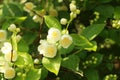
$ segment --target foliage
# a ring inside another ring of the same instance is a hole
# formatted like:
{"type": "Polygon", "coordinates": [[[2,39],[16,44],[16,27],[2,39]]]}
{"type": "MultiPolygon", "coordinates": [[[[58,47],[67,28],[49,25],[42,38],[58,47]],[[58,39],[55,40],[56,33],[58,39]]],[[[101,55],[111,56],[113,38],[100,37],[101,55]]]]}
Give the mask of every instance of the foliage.
{"type": "Polygon", "coordinates": [[[120,0],[1,0],[0,3],[0,61],[0,79],[3,80],[61,80],[120,80],[120,57],[119,53],[120,45],[120,0]]]}

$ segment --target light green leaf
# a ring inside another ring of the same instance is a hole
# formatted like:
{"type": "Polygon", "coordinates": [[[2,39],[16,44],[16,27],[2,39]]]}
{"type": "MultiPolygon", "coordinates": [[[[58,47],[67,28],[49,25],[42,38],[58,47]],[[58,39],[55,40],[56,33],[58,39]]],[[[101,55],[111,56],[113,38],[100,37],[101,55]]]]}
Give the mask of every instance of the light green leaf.
{"type": "Polygon", "coordinates": [[[55,18],[51,16],[44,16],[45,22],[48,27],[49,28],[53,27],[58,29],[61,30],[61,26],[58,20],[55,18]]]}
{"type": "Polygon", "coordinates": [[[4,4],[3,9],[3,14],[6,18],[6,16],[10,17],[17,16],[22,16],[22,12],[20,8],[19,8],[17,4],[13,3],[8,3],[10,4],[4,4]]]}
{"type": "Polygon", "coordinates": [[[97,49],[97,43],[94,41],[90,42],[94,45],[93,46],[86,48],[85,49],[85,50],[92,51],[96,51],[97,49]]]}
{"type": "Polygon", "coordinates": [[[75,34],[71,34],[71,35],[73,39],[73,43],[77,46],[81,47],[86,48],[93,46],[93,44],[88,41],[88,39],[81,35],[75,34]]]}
{"type": "Polygon", "coordinates": [[[39,80],[41,75],[41,69],[31,69],[27,72],[26,76],[26,80],[39,80]]]}
{"type": "Polygon", "coordinates": [[[95,38],[104,28],[105,24],[95,24],[88,26],[86,29],[85,28],[81,34],[87,38],[87,39],[91,40],[95,38]]]}
{"type": "Polygon", "coordinates": [[[116,6],[118,7],[115,7],[114,14],[114,18],[116,19],[120,19],[120,6],[116,6]]]}
{"type": "Polygon", "coordinates": [[[88,80],[99,80],[99,75],[97,71],[98,70],[92,69],[88,69],[84,72],[85,78],[86,76],[88,80]]]}
{"type": "Polygon", "coordinates": [[[52,58],[43,57],[42,62],[43,66],[48,70],[51,72],[52,72],[57,75],[58,75],[59,70],[60,68],[61,62],[61,58],[60,54],[57,54],[56,57],[52,58]]]}
{"type": "MultiPolygon", "coordinates": [[[[20,57],[21,60],[22,61],[18,60],[18,62],[16,61],[16,63],[18,65],[20,64],[20,65],[23,65],[24,66],[26,64],[27,65],[33,66],[33,61],[31,55],[27,53],[24,52],[18,52],[18,57],[20,57]],[[22,64],[24,62],[24,64],[22,64]],[[23,60],[24,60],[24,61],[23,60]]],[[[18,58],[19,59],[19,58],[18,58]]]]}
{"type": "Polygon", "coordinates": [[[22,38],[18,44],[18,51],[23,52],[28,52],[29,48],[28,44],[27,44],[22,38]]]}

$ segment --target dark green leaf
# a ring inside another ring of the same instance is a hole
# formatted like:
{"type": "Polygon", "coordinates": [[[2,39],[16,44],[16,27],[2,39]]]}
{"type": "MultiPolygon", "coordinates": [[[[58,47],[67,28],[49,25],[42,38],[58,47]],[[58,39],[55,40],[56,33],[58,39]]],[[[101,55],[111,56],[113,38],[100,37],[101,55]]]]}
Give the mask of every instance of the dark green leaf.
{"type": "Polygon", "coordinates": [[[107,18],[112,18],[113,17],[114,9],[111,5],[99,5],[101,6],[97,6],[95,10],[96,11],[100,13],[100,15],[104,16],[107,20],[107,18]]]}
{"type": "Polygon", "coordinates": [[[95,24],[88,26],[86,29],[85,28],[81,34],[87,38],[87,39],[91,40],[95,38],[104,28],[105,24],[95,24]]]}
{"type": "Polygon", "coordinates": [[[88,69],[84,72],[86,73],[84,73],[88,80],[99,80],[99,75],[97,71],[98,70],[92,69],[88,69]]]}
{"type": "Polygon", "coordinates": [[[61,66],[62,65],[64,67],[69,69],[73,71],[78,71],[79,69],[79,64],[80,60],[79,60],[78,56],[74,55],[70,55],[70,56],[63,58],[61,66]]]}
{"type": "Polygon", "coordinates": [[[115,7],[114,16],[115,19],[120,19],[120,6],[116,6],[118,7],[115,7]]]}

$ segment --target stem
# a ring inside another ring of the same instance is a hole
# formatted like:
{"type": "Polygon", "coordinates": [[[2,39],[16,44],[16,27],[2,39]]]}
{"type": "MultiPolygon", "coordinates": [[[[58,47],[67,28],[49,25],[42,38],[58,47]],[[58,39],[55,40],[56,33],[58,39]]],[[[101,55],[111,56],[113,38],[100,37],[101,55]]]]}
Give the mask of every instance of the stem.
{"type": "Polygon", "coordinates": [[[68,22],[68,23],[66,27],[66,34],[68,29],[68,28],[73,19],[71,18],[68,22]]]}
{"type": "Polygon", "coordinates": [[[79,49],[79,50],[73,53],[74,54],[76,54],[82,51],[82,49],[79,49]]]}

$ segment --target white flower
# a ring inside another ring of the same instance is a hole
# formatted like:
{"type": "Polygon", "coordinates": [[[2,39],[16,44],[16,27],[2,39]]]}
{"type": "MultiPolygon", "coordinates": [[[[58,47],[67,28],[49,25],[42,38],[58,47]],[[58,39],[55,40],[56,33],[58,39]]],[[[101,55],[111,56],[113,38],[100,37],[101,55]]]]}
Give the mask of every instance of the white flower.
{"type": "Polygon", "coordinates": [[[60,45],[64,48],[67,48],[71,45],[73,41],[71,36],[67,34],[65,34],[61,37],[60,41],[60,45]]]}
{"type": "Polygon", "coordinates": [[[6,61],[16,61],[17,59],[17,52],[15,51],[11,52],[13,53],[9,52],[11,53],[6,53],[4,56],[6,61]]]}
{"type": "Polygon", "coordinates": [[[5,61],[4,57],[0,57],[0,72],[3,73],[5,72],[5,69],[9,67],[8,62],[5,61]]]}
{"type": "Polygon", "coordinates": [[[7,54],[5,53],[10,53],[12,49],[12,47],[11,43],[7,42],[5,42],[3,47],[1,49],[2,53],[7,54]]]}
{"type": "Polygon", "coordinates": [[[60,22],[62,25],[66,25],[67,23],[67,19],[65,18],[61,18],[60,22]]]}
{"type": "Polygon", "coordinates": [[[51,58],[55,57],[57,52],[57,49],[55,45],[47,45],[46,47],[45,54],[44,52],[43,56],[51,58]]]}
{"type": "Polygon", "coordinates": [[[15,77],[15,70],[12,68],[7,68],[4,73],[4,77],[7,79],[11,79],[15,77]]]}
{"type": "Polygon", "coordinates": [[[33,3],[31,2],[27,2],[26,4],[25,2],[24,10],[28,12],[29,12],[35,7],[33,3]]]}
{"type": "Polygon", "coordinates": [[[60,41],[61,35],[61,33],[59,29],[54,28],[50,28],[48,32],[47,39],[48,42],[51,43],[56,43],[59,39],[60,41]]]}
{"type": "Polygon", "coordinates": [[[2,41],[6,40],[7,34],[5,30],[0,30],[0,41],[2,41]]]}
{"type": "Polygon", "coordinates": [[[54,44],[50,44],[44,41],[41,41],[45,43],[40,43],[42,44],[38,46],[38,50],[40,54],[44,54],[42,55],[46,57],[52,58],[56,56],[57,50],[56,46],[54,44]]]}

